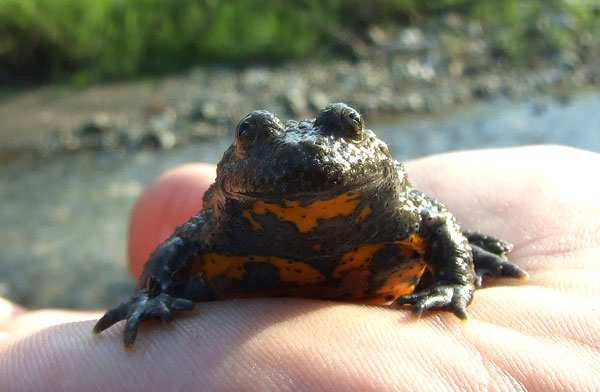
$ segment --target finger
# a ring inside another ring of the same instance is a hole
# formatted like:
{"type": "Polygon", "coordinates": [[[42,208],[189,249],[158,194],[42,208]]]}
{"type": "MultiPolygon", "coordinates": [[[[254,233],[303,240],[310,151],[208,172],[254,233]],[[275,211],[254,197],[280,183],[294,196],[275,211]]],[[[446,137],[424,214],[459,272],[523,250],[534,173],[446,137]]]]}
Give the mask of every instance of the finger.
{"type": "MultiPolygon", "coordinates": [[[[138,336],[135,351],[125,353],[117,332],[92,339],[89,334],[90,322],[64,325],[41,331],[21,341],[10,341],[0,348],[0,390],[86,390],[91,384],[102,390],[171,390],[175,381],[178,390],[248,390],[313,390],[391,390],[401,385],[403,389],[439,390],[451,385],[457,390],[474,389],[478,386],[511,380],[525,390],[548,390],[559,379],[562,389],[594,390],[600,365],[599,354],[576,339],[560,339],[549,344],[548,339],[507,327],[497,328],[490,322],[459,323],[454,317],[431,316],[415,322],[404,321],[397,310],[380,307],[288,299],[233,301],[203,304],[203,311],[197,315],[178,319],[170,331],[150,323],[138,336]],[[473,350],[483,342],[485,349],[473,350]],[[493,368],[489,367],[489,357],[493,357],[493,368]]],[[[553,323],[550,328],[560,328],[560,323],[553,323]]]]}
{"type": "Polygon", "coordinates": [[[10,320],[21,313],[25,312],[25,310],[17,305],[3,298],[0,298],[0,330],[4,329],[3,328],[2,324],[6,321],[10,320]]]}
{"type": "Polygon", "coordinates": [[[151,252],[163,241],[171,235],[177,225],[185,222],[202,208],[202,197],[205,191],[214,180],[215,174],[215,165],[197,163],[179,167],[165,173],[148,186],[133,207],[130,219],[128,254],[132,274],[137,277],[141,274],[143,266],[151,252]]]}
{"type": "Polygon", "coordinates": [[[33,311],[23,311],[15,314],[10,318],[5,320],[1,325],[0,330],[10,335],[31,333],[33,331],[49,327],[55,325],[68,322],[75,322],[85,320],[97,319],[102,315],[98,312],[85,312],[65,310],[55,309],[42,309],[33,311]]]}

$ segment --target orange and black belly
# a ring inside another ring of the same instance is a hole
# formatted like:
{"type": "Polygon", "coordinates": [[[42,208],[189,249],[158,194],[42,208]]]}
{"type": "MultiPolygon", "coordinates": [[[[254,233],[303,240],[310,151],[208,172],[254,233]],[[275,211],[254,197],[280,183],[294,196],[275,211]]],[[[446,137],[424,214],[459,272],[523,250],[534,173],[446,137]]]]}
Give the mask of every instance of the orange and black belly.
{"type": "Polygon", "coordinates": [[[394,211],[388,211],[389,204],[376,202],[385,198],[368,197],[366,192],[344,192],[331,197],[317,197],[294,200],[267,201],[263,200],[229,200],[227,220],[221,223],[222,231],[232,233],[221,241],[214,239],[215,247],[208,252],[197,256],[192,263],[191,275],[201,275],[217,296],[222,299],[244,297],[287,296],[344,300],[383,304],[413,291],[425,269],[424,254],[425,240],[409,232],[402,235],[396,228],[383,225],[381,220],[392,221],[394,211]]]}
{"type": "Polygon", "coordinates": [[[426,265],[423,259],[423,241],[414,235],[404,240],[385,243],[365,243],[338,255],[323,255],[319,258],[306,260],[258,254],[242,255],[228,255],[217,253],[208,253],[194,259],[192,274],[201,274],[219,299],[251,297],[287,296],[352,301],[376,304],[384,304],[389,303],[401,296],[413,292],[425,270],[426,265]]]}

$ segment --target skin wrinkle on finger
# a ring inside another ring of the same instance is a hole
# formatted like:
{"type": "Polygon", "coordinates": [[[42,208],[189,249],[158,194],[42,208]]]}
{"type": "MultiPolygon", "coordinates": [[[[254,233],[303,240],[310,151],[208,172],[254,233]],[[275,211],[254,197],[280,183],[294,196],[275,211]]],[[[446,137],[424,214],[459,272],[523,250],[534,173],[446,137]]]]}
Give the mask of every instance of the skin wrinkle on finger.
{"type": "MultiPolygon", "coordinates": [[[[511,259],[520,259],[527,270],[539,270],[543,271],[550,270],[574,270],[581,269],[597,271],[600,267],[596,261],[600,259],[600,248],[593,249],[591,248],[579,250],[575,249],[564,252],[560,252],[557,254],[550,254],[540,247],[530,247],[526,249],[518,247],[511,253],[511,259]],[[537,248],[539,253],[535,254],[537,248]]],[[[543,246],[542,240],[539,246],[543,246]]]]}
{"type": "MultiPolygon", "coordinates": [[[[347,362],[351,363],[352,359],[339,343],[347,340],[344,331],[356,328],[350,323],[341,324],[338,328],[330,329],[322,329],[321,323],[339,323],[339,320],[329,320],[338,312],[338,307],[333,308],[328,306],[321,310],[304,315],[269,326],[257,333],[248,343],[245,348],[251,351],[257,350],[263,353],[270,342],[280,348],[279,353],[285,355],[283,359],[279,358],[273,361],[292,364],[291,373],[300,371],[299,375],[285,378],[297,378],[303,373],[312,373],[310,380],[313,381],[301,386],[300,390],[331,390],[336,388],[336,379],[331,377],[334,373],[338,379],[349,379],[359,383],[350,384],[345,386],[352,389],[373,388],[373,383],[378,381],[368,375],[372,373],[369,366],[359,368],[366,373],[358,377],[351,370],[357,366],[339,366],[339,362],[343,363],[347,362]],[[306,333],[293,335],[294,339],[289,338],[290,334],[299,324],[303,325],[306,333]],[[327,347],[323,351],[322,342],[327,342],[327,347]],[[326,354],[334,352],[341,354],[334,356],[326,354]],[[315,368],[315,362],[320,363],[315,368]]],[[[365,366],[371,361],[367,359],[365,366]]]]}
{"type": "Polygon", "coordinates": [[[0,329],[8,333],[18,333],[22,334],[49,327],[53,325],[70,322],[96,319],[100,317],[102,313],[96,312],[88,312],[74,311],[51,309],[32,311],[21,313],[0,324],[0,329]]]}
{"type": "MultiPolygon", "coordinates": [[[[374,348],[379,352],[386,352],[386,364],[395,365],[407,363],[416,358],[420,376],[402,370],[404,384],[398,385],[403,390],[417,390],[423,388],[434,390],[465,390],[469,387],[469,383],[464,381],[468,376],[477,375],[457,364],[469,363],[468,358],[464,358],[464,352],[450,340],[441,345],[435,344],[438,338],[444,340],[452,336],[451,331],[460,322],[444,315],[436,315],[431,317],[425,317],[417,323],[407,320],[409,324],[404,324],[403,327],[407,327],[402,333],[402,339],[408,339],[408,341],[398,341],[396,322],[391,325],[382,322],[372,323],[381,329],[386,337],[385,342],[394,342],[386,345],[374,348]],[[427,377],[428,382],[426,386],[417,381],[427,377]],[[448,324],[452,327],[443,327],[448,324]]],[[[378,337],[382,335],[371,331],[360,330],[350,332],[354,337],[362,335],[378,337]]],[[[395,319],[395,309],[385,309],[385,315],[395,319]]],[[[363,347],[360,352],[367,352],[372,347],[363,347]]],[[[392,373],[399,371],[391,366],[388,371],[392,373]]],[[[473,380],[469,380],[472,385],[473,380]]]]}
{"type": "Polygon", "coordinates": [[[600,364],[597,360],[597,350],[583,350],[578,346],[574,346],[570,340],[556,340],[551,338],[535,336],[482,321],[474,320],[464,332],[467,339],[477,345],[480,352],[486,353],[489,360],[504,363],[504,367],[514,375],[519,376],[518,380],[529,390],[563,390],[571,388],[578,390],[594,390],[597,381],[588,374],[600,375],[600,364]],[[543,357],[545,361],[535,361],[536,353],[543,357]],[[510,344],[496,345],[497,341],[511,342],[510,344]],[[561,380],[553,375],[561,374],[561,380]],[[489,331],[488,335],[481,331],[489,331]]]}
{"type": "MultiPolygon", "coordinates": [[[[326,378],[319,384],[313,384],[308,379],[294,376],[280,370],[281,362],[296,368],[303,358],[303,350],[293,350],[292,344],[298,341],[280,336],[282,334],[287,335],[288,327],[280,320],[274,319],[272,328],[267,327],[244,339],[242,336],[238,337],[239,342],[235,347],[231,347],[232,354],[223,360],[220,371],[225,375],[233,373],[245,374],[248,379],[268,381],[268,386],[256,383],[257,389],[262,388],[270,390],[276,390],[278,386],[283,389],[318,390],[323,388],[323,382],[329,382],[326,378]],[[272,347],[277,347],[278,355],[273,355],[272,347]],[[268,340],[272,346],[271,350],[268,344],[264,344],[264,340],[268,340]],[[280,359],[282,355],[286,355],[290,358],[286,360],[280,359]],[[272,330],[279,330],[281,334],[274,334],[272,330]],[[243,364],[243,359],[247,360],[249,364],[243,364]],[[241,361],[242,367],[239,373],[241,361]],[[264,338],[266,334],[269,339],[264,338]]],[[[243,378],[235,384],[229,386],[231,390],[238,389],[248,382],[243,378]]],[[[269,325],[270,314],[265,314],[265,325],[269,325]]],[[[224,385],[218,385],[216,389],[224,388],[224,385]]],[[[254,303],[249,305],[254,308],[254,303]]]]}
{"type": "MultiPolygon", "coordinates": [[[[514,261],[517,260],[519,265],[530,271],[530,279],[532,282],[527,284],[536,284],[535,275],[539,273],[543,274],[548,272],[558,274],[573,272],[581,271],[593,273],[599,272],[597,260],[600,260],[600,249],[597,250],[592,250],[574,251],[559,255],[561,257],[554,257],[551,255],[542,255],[538,257],[532,256],[525,256],[521,257],[517,256],[510,258],[514,261]]],[[[512,286],[512,283],[520,283],[518,282],[504,282],[503,280],[502,284],[512,286]]],[[[572,290],[577,290],[578,286],[571,284],[572,290]]],[[[597,292],[593,290],[592,294],[597,292]]]]}
{"type": "MultiPolygon", "coordinates": [[[[357,367],[355,363],[350,362],[348,366],[343,366],[357,369],[361,371],[368,370],[374,358],[391,358],[391,361],[384,361],[390,365],[386,373],[382,375],[380,379],[394,379],[390,375],[398,371],[405,372],[396,368],[397,364],[408,363],[409,359],[404,357],[410,353],[422,360],[418,367],[421,372],[433,371],[429,377],[434,387],[448,386],[449,379],[445,377],[438,378],[439,374],[438,366],[433,367],[426,359],[426,355],[420,356],[421,351],[435,352],[440,350],[428,346],[421,336],[423,329],[415,329],[413,334],[401,337],[410,341],[398,341],[398,336],[392,336],[391,341],[387,339],[383,341],[381,334],[366,331],[362,328],[357,329],[350,324],[347,328],[342,330],[348,334],[348,338],[341,336],[336,339],[350,342],[357,341],[364,342],[357,347],[353,346],[345,346],[346,352],[353,349],[352,354],[358,352],[362,354],[361,366],[357,367]]],[[[394,325],[390,325],[388,317],[394,313],[385,312],[386,319],[382,320],[378,317],[372,323],[387,331],[394,331],[394,325]]],[[[411,376],[404,373],[404,377],[400,377],[401,380],[419,379],[418,375],[411,376]]],[[[407,384],[405,388],[416,388],[415,384],[407,384]]],[[[375,366],[374,371],[381,372],[380,366],[375,366]]],[[[363,380],[365,376],[361,376],[356,379],[363,380]]],[[[356,315],[350,319],[357,319],[356,315]]],[[[383,384],[378,389],[384,388],[383,384]]],[[[347,315],[344,319],[349,319],[347,315]]]]}
{"type": "MultiPolygon", "coordinates": [[[[248,332],[249,324],[256,322],[256,317],[260,314],[261,324],[267,326],[272,325],[279,329],[284,327],[271,313],[253,310],[256,301],[229,301],[220,305],[205,306],[199,311],[205,314],[200,320],[200,325],[196,323],[186,323],[186,328],[196,331],[206,331],[207,335],[202,337],[191,343],[210,352],[205,356],[212,359],[209,363],[205,363],[202,370],[208,373],[212,376],[209,382],[214,381],[208,386],[216,390],[237,390],[241,388],[248,389],[248,385],[256,385],[257,390],[276,390],[275,385],[267,386],[265,382],[273,383],[277,381],[285,382],[286,378],[275,371],[278,364],[284,363],[276,358],[267,350],[263,344],[255,344],[260,340],[257,336],[260,332],[253,336],[245,337],[248,332]],[[216,323],[232,327],[223,329],[210,328],[216,323]],[[226,322],[218,319],[219,316],[231,319],[226,322]],[[244,325],[248,328],[238,329],[236,325],[244,325]],[[220,308],[216,316],[211,310],[220,308]],[[234,311],[244,306],[244,311],[240,312],[234,311]],[[202,346],[206,342],[212,342],[207,346],[202,346]],[[239,354],[247,350],[251,353],[239,354]],[[254,384],[247,380],[256,380],[254,384]],[[216,382],[221,379],[223,383],[216,382]],[[233,373],[236,377],[232,378],[233,373]]],[[[281,342],[274,336],[271,344],[275,345],[278,351],[288,351],[285,345],[285,341],[281,342]]]]}
{"type": "MultiPolygon", "coordinates": [[[[496,294],[491,288],[489,293],[483,293],[471,311],[473,318],[499,326],[520,331],[535,336],[540,336],[551,339],[560,337],[595,350],[600,350],[600,333],[595,326],[600,325],[600,313],[592,311],[596,301],[588,299],[565,298],[549,289],[544,290],[543,295],[538,295],[526,292],[535,290],[535,288],[526,287],[512,294],[508,293],[496,294]],[[506,300],[499,302],[493,300],[499,296],[506,300]],[[510,314],[510,318],[505,316],[510,314]]],[[[503,287],[498,290],[507,291],[503,287]]]]}
{"type": "Polygon", "coordinates": [[[484,376],[485,383],[479,388],[475,388],[475,390],[480,390],[491,391],[498,390],[507,391],[523,389],[520,383],[511,374],[504,371],[501,366],[486,358],[485,354],[480,351],[477,346],[467,339],[464,333],[461,329],[457,329],[456,337],[461,341],[464,348],[470,351],[475,358],[474,363],[478,363],[484,376]]]}
{"type": "MultiPolygon", "coordinates": [[[[382,328],[380,324],[371,322],[372,318],[363,317],[352,320],[352,323],[340,337],[341,344],[337,345],[344,351],[345,351],[343,342],[347,341],[351,342],[357,340],[357,333],[354,331],[360,331],[364,334],[379,340],[394,340],[394,329],[382,328]]],[[[370,376],[375,380],[371,385],[375,391],[377,385],[385,385],[385,380],[393,379],[392,375],[394,371],[393,364],[401,359],[389,352],[385,351],[382,358],[362,357],[360,358],[365,361],[368,366],[370,376]]],[[[402,312],[395,309],[396,313],[400,320],[409,320],[411,315],[407,312],[402,312]]],[[[379,307],[374,309],[380,312],[386,312],[390,310],[379,307]]],[[[395,383],[394,387],[400,388],[401,385],[395,383]]],[[[385,313],[377,316],[385,317],[385,313]]],[[[346,359],[351,362],[352,358],[346,359]]],[[[362,352],[364,350],[358,349],[362,352]]],[[[361,305],[367,307],[367,305],[361,305]]]]}
{"type": "Polygon", "coordinates": [[[507,372],[494,362],[489,360],[482,355],[481,357],[482,365],[488,372],[492,381],[493,388],[489,387],[486,387],[485,391],[527,391],[524,385],[520,382],[511,374],[507,372]]]}
{"type": "Polygon", "coordinates": [[[163,371],[163,366],[147,366],[156,363],[156,358],[162,358],[164,352],[154,352],[151,348],[143,356],[137,356],[134,361],[123,350],[119,344],[99,344],[90,335],[91,322],[65,324],[40,331],[12,345],[0,348],[0,369],[8,369],[7,373],[13,376],[6,378],[0,378],[0,390],[15,390],[18,384],[24,390],[49,390],[74,391],[87,389],[91,383],[118,390],[136,390],[143,387],[152,389],[153,385],[150,381],[163,371]],[[10,362],[6,363],[6,357],[21,359],[21,365],[10,362]],[[35,375],[38,377],[26,377],[19,380],[13,377],[18,374],[27,375],[35,375]],[[23,353],[34,354],[33,358],[24,359],[23,353]],[[52,334],[57,329],[62,330],[63,334],[52,334]],[[153,369],[151,376],[147,377],[149,369],[153,369]],[[116,360],[124,357],[124,361],[116,360]],[[153,358],[147,355],[154,354],[153,358]]]}
{"type": "Polygon", "coordinates": [[[588,210],[587,215],[576,220],[567,212],[558,218],[553,219],[561,222],[560,226],[555,228],[549,229],[553,226],[546,219],[533,227],[530,231],[539,233],[535,235],[530,235],[526,238],[515,242],[515,248],[513,255],[524,257],[531,255],[537,257],[548,255],[552,255],[567,254],[571,252],[579,252],[588,251],[600,253],[597,244],[600,243],[600,222],[594,219],[595,216],[600,216],[600,210],[596,212],[588,210]],[[574,224],[570,224],[571,220],[574,224]]]}
{"type": "MultiPolygon", "coordinates": [[[[454,324],[454,328],[449,328],[450,323],[445,323],[447,332],[462,350],[468,353],[469,358],[473,358],[469,361],[453,360],[457,363],[462,365],[456,367],[456,377],[464,378],[464,383],[456,390],[489,390],[490,386],[495,384],[494,374],[490,372],[488,368],[484,366],[482,355],[473,345],[464,338],[463,329],[470,321],[468,318],[467,320],[454,324]],[[471,373],[465,372],[463,363],[470,367],[471,373]],[[474,379],[478,383],[473,383],[474,379]]],[[[448,354],[452,357],[452,352],[448,354]]]]}
{"type": "MultiPolygon", "coordinates": [[[[439,358],[443,358],[451,362],[462,363],[467,361],[461,361],[462,354],[456,347],[443,345],[439,346],[429,344],[431,336],[428,335],[432,328],[444,330],[444,324],[452,324],[457,321],[445,315],[419,320],[427,325],[425,329],[419,328],[408,315],[403,321],[410,323],[410,332],[408,337],[413,345],[412,347],[406,347],[406,342],[398,344],[398,347],[391,344],[387,351],[385,347],[377,347],[378,351],[387,353],[385,364],[395,365],[410,362],[411,356],[420,360],[419,368],[425,373],[423,376],[435,381],[435,389],[464,390],[469,385],[462,380],[465,376],[464,369],[457,372],[453,366],[439,366],[439,358]],[[425,353],[435,353],[435,357],[430,361],[425,353]],[[429,376],[424,375],[429,373],[429,376]]],[[[385,341],[397,342],[397,330],[394,326],[380,323],[371,323],[372,327],[379,330],[374,331],[362,328],[349,330],[348,339],[362,335],[378,337],[385,336],[385,341]]],[[[423,387],[410,382],[396,386],[408,390],[412,390],[423,387]]],[[[385,316],[394,318],[398,309],[383,309],[385,316]]],[[[386,375],[389,379],[397,370],[392,366],[388,366],[386,375]]],[[[377,363],[372,363],[375,371],[379,370],[377,363]]],[[[366,347],[359,350],[363,352],[370,348],[366,347]]],[[[374,360],[377,356],[368,357],[374,360]]],[[[446,332],[441,332],[444,337],[446,332]]],[[[432,388],[431,384],[426,388],[432,388]]],[[[398,319],[398,323],[403,322],[398,319]]]]}
{"type": "Polygon", "coordinates": [[[594,297],[599,299],[598,303],[600,303],[600,288],[598,284],[600,281],[600,271],[590,271],[583,268],[571,269],[560,269],[545,271],[537,270],[535,279],[528,282],[528,286],[535,286],[537,281],[541,281],[540,286],[545,287],[551,287],[558,292],[566,293],[572,296],[587,298],[594,297]]]}
{"type": "MultiPolygon", "coordinates": [[[[336,363],[320,363],[316,366],[315,345],[322,341],[338,341],[336,328],[332,329],[320,327],[312,334],[305,335],[292,332],[297,329],[299,324],[304,325],[303,330],[310,329],[305,327],[311,325],[311,318],[320,318],[319,313],[305,315],[300,311],[298,319],[288,325],[284,322],[269,325],[253,336],[247,344],[241,345],[239,349],[246,352],[244,358],[257,358],[255,350],[262,354],[265,347],[278,346],[277,356],[273,361],[290,366],[278,370],[286,375],[276,377],[290,379],[303,380],[305,384],[300,384],[299,390],[315,390],[334,389],[345,378],[353,376],[345,374],[349,366],[339,367],[338,363],[346,360],[344,356],[328,357],[327,360],[336,363]],[[304,374],[310,375],[309,378],[301,376],[304,374]]],[[[265,364],[258,361],[258,365],[262,373],[272,374],[272,369],[264,369],[265,364]]],[[[352,380],[360,382],[359,387],[365,385],[363,377],[356,377],[352,380]]],[[[251,300],[251,306],[255,306],[256,302],[251,300]]],[[[350,387],[357,385],[345,383],[350,387]]],[[[320,320],[319,325],[324,321],[320,320]]]]}
{"type": "MultiPolygon", "coordinates": [[[[518,371],[521,369],[517,369],[517,374],[513,374],[509,371],[504,370],[500,371],[494,370],[500,368],[507,368],[501,365],[502,361],[498,361],[499,363],[486,357],[486,351],[482,351],[478,345],[471,342],[467,336],[468,335],[463,334],[462,338],[475,352],[479,353],[479,357],[481,365],[487,371],[490,378],[490,383],[496,387],[493,389],[499,390],[498,385],[502,383],[511,385],[517,385],[522,388],[526,389],[519,380],[519,376],[525,376],[518,371]]],[[[501,389],[504,390],[513,390],[511,389],[501,389]]]]}

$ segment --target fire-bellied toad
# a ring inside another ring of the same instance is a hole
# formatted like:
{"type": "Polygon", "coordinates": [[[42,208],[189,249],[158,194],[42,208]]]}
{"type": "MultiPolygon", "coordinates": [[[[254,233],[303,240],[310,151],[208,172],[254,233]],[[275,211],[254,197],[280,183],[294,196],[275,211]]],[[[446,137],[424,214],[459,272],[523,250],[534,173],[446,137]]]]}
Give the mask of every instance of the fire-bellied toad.
{"type": "Polygon", "coordinates": [[[152,318],[160,318],[169,323],[172,319],[172,310],[190,310],[196,302],[244,297],[289,296],[380,304],[412,304],[415,316],[427,309],[445,309],[464,319],[475,288],[484,274],[527,278],[527,273],[507,260],[505,256],[512,246],[499,238],[462,230],[443,204],[414,189],[408,180],[403,165],[392,158],[385,143],[364,127],[364,120],[357,111],[341,103],[328,105],[315,119],[283,122],[263,109],[252,112],[240,122],[235,131],[236,140],[225,153],[217,169],[217,178],[205,194],[202,209],[153,252],[146,264],[137,293],[106,313],[93,329],[99,333],[120,320],[125,320],[124,345],[133,346],[140,322],[152,318]],[[429,271],[428,284],[419,283],[425,271],[429,271]]]}

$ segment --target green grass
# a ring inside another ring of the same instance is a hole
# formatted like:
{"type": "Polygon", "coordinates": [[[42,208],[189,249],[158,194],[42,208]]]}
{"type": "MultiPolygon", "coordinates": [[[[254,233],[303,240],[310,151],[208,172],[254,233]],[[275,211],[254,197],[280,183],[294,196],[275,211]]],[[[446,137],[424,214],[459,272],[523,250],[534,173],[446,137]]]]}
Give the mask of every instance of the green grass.
{"type": "Polygon", "coordinates": [[[472,10],[473,17],[484,22],[486,30],[490,33],[493,49],[500,55],[510,60],[520,60],[528,55],[552,52],[559,49],[572,50],[580,43],[581,34],[600,34],[598,27],[600,4],[599,0],[548,0],[544,1],[518,0],[495,0],[491,1],[483,1],[472,10]]]}
{"type": "Polygon", "coordinates": [[[484,25],[494,29],[494,44],[500,53],[516,60],[529,50],[532,43],[569,45],[576,40],[577,31],[560,25],[561,21],[550,20],[540,24],[536,20],[548,6],[558,14],[565,13],[579,24],[593,25],[593,19],[585,0],[580,4],[575,0],[440,0],[427,2],[418,0],[281,0],[277,1],[259,0],[237,1],[223,0],[0,0],[0,82],[12,83],[67,79],[78,85],[92,81],[122,78],[180,70],[200,63],[224,63],[238,65],[250,63],[271,63],[328,53],[334,36],[342,27],[359,31],[372,24],[425,19],[446,10],[456,10],[483,21],[484,25]]]}
{"type": "Polygon", "coordinates": [[[319,44],[330,32],[330,21],[336,17],[333,2],[322,1],[276,2],[257,0],[242,2],[228,1],[152,0],[0,0],[0,72],[18,74],[22,70],[36,74],[42,79],[48,77],[57,78],[78,73],[82,79],[95,77],[116,78],[181,69],[193,64],[225,62],[239,64],[246,62],[271,62],[283,59],[299,57],[323,46],[319,44]]]}

